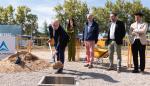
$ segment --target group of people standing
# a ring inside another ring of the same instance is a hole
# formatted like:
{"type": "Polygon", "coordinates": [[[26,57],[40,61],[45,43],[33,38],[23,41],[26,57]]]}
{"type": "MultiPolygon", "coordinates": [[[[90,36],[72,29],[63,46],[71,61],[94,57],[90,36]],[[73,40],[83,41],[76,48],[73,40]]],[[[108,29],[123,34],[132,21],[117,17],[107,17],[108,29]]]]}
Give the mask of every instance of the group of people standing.
{"type": "MultiPolygon", "coordinates": [[[[68,61],[75,61],[75,51],[76,53],[75,45],[75,41],[76,37],[75,32],[75,25],[73,17],[68,20],[67,29],[67,31],[65,31],[63,27],[60,25],[59,20],[55,19],[49,27],[50,36],[50,40],[49,40],[50,42],[53,37],[54,39],[54,45],[56,50],[57,60],[60,60],[64,65],[64,55],[65,49],[68,43],[68,61]]],[[[133,73],[139,73],[138,64],[138,52],[140,56],[140,70],[143,74],[144,73],[145,65],[145,58],[146,40],[146,33],[148,28],[148,24],[142,21],[143,14],[140,12],[134,14],[135,18],[135,22],[130,26],[129,37],[132,49],[132,51],[134,67],[133,73]]],[[[110,64],[107,70],[113,70],[115,69],[114,64],[114,54],[115,50],[117,54],[117,71],[118,73],[121,72],[121,63],[122,59],[121,54],[121,46],[123,43],[123,38],[125,37],[126,33],[124,22],[120,21],[118,18],[117,14],[112,12],[110,15],[110,23],[108,24],[107,37],[106,43],[108,46],[109,60],[109,64],[110,64]]],[[[95,20],[94,22],[94,17],[92,14],[88,14],[87,17],[87,21],[84,26],[83,33],[82,41],[85,46],[86,50],[86,59],[87,63],[84,66],[84,67],[93,68],[94,54],[94,49],[95,45],[97,42],[98,41],[99,27],[98,22],[97,24],[95,20]]],[[[61,73],[63,72],[63,68],[59,68],[57,72],[57,73],[61,73]]]]}

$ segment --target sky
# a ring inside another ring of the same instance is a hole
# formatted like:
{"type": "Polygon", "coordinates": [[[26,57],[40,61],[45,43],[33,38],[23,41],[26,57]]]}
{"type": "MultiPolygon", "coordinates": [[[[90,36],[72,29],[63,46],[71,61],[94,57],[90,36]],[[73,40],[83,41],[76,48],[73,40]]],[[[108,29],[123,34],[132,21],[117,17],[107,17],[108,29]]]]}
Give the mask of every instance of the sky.
{"type": "MultiPolygon", "coordinates": [[[[12,5],[14,8],[18,8],[16,7],[24,5],[26,6],[30,8],[31,8],[31,13],[36,14],[38,17],[38,21],[39,27],[43,27],[42,26],[45,20],[48,24],[49,24],[53,18],[54,18],[56,14],[54,10],[53,9],[56,5],[61,4],[65,1],[63,0],[0,0],[0,6],[7,7],[8,5],[12,5]]],[[[82,1],[86,1],[89,8],[90,7],[94,7],[92,6],[99,7],[103,7],[105,4],[106,0],[80,0],[82,1]]],[[[149,6],[150,0],[141,0],[141,1],[143,5],[144,6],[150,8],[150,4],[149,6]]],[[[110,0],[113,2],[116,0],[110,0]]],[[[129,1],[131,0],[127,0],[129,1]]]]}

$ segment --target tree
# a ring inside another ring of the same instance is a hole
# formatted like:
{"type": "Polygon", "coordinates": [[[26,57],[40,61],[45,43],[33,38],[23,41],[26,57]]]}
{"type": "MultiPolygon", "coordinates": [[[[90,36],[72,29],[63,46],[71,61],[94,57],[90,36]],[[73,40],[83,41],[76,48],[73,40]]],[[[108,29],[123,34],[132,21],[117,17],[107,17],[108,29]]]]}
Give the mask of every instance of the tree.
{"type": "Polygon", "coordinates": [[[0,8],[0,24],[15,24],[14,13],[14,9],[11,4],[10,6],[9,4],[9,6],[5,8],[1,7],[0,8]]]}
{"type": "Polygon", "coordinates": [[[17,8],[16,18],[16,22],[17,24],[21,24],[21,25],[23,29],[24,30],[22,30],[24,34],[25,32],[25,31],[27,28],[26,29],[25,24],[27,19],[26,18],[28,13],[31,11],[30,8],[29,8],[25,6],[20,6],[18,7],[17,8]]]}
{"type": "Polygon", "coordinates": [[[7,14],[8,19],[7,24],[15,24],[14,13],[14,7],[13,9],[12,5],[10,5],[6,8],[7,14]]]}
{"type": "Polygon", "coordinates": [[[2,14],[4,10],[4,8],[2,7],[0,7],[0,24],[3,24],[3,14],[2,14]]]}
{"type": "Polygon", "coordinates": [[[93,7],[92,10],[93,8],[93,13],[95,17],[95,18],[98,23],[100,27],[100,32],[102,32],[106,30],[108,22],[109,22],[109,11],[105,10],[103,9],[105,8],[97,8],[93,7]]]}
{"type": "Polygon", "coordinates": [[[69,31],[67,28],[67,32],[70,37],[71,38],[69,43],[68,46],[68,52],[69,50],[68,55],[70,59],[71,57],[73,61],[75,60],[75,56],[76,50],[75,45],[76,47],[76,35],[83,30],[84,24],[86,20],[86,15],[89,11],[88,10],[87,4],[85,3],[83,3],[79,0],[65,0],[64,4],[63,5],[59,5],[55,7],[55,10],[57,14],[56,17],[61,20],[62,23],[64,27],[68,26],[66,24],[66,20],[68,19],[72,19],[72,17],[75,21],[73,22],[75,22],[75,26],[72,29],[72,31],[69,31]]]}
{"type": "Polygon", "coordinates": [[[31,9],[25,6],[19,6],[17,7],[17,11],[15,15],[15,10],[12,5],[7,6],[6,8],[0,7],[0,24],[10,24],[8,25],[13,24],[21,25],[23,29],[22,28],[23,34],[32,35],[38,35],[38,32],[37,28],[38,30],[38,25],[37,21],[38,19],[37,15],[31,13],[31,9]]]}
{"type": "Polygon", "coordinates": [[[39,31],[37,31],[38,27],[37,19],[38,19],[36,15],[32,14],[28,14],[27,17],[26,24],[25,22],[25,27],[26,29],[25,34],[32,35],[36,36],[38,34],[35,34],[39,31]]]}
{"type": "Polygon", "coordinates": [[[24,34],[31,35],[38,35],[37,32],[38,32],[37,28],[38,30],[38,22],[37,24],[38,17],[36,15],[32,14],[31,13],[31,9],[25,6],[20,6],[18,7],[17,8],[16,19],[16,23],[21,25],[23,29],[24,30],[22,30],[24,34]]]}
{"type": "Polygon", "coordinates": [[[134,18],[133,14],[136,12],[139,12],[140,11],[144,13],[145,15],[144,14],[144,18],[143,20],[149,23],[150,23],[150,9],[149,9],[145,7],[141,4],[141,0],[133,0],[133,2],[125,0],[116,0],[116,2],[114,3],[111,2],[111,0],[107,0],[107,3],[106,1],[105,7],[101,7],[97,8],[93,7],[94,14],[101,27],[101,31],[106,30],[108,29],[107,25],[109,21],[109,16],[110,12],[114,12],[118,13],[118,18],[123,21],[126,25],[127,27],[126,29],[128,32],[129,26],[133,21],[134,23],[134,18]]]}
{"type": "Polygon", "coordinates": [[[47,38],[48,37],[48,33],[49,33],[48,29],[48,25],[46,21],[44,21],[43,26],[44,24],[43,28],[44,30],[44,34],[47,38]]]}
{"type": "Polygon", "coordinates": [[[76,34],[78,30],[81,31],[82,31],[84,24],[86,20],[86,15],[89,11],[88,10],[87,4],[84,2],[79,1],[81,0],[65,0],[64,4],[62,5],[60,5],[56,6],[54,10],[55,10],[57,14],[56,17],[61,20],[61,21],[64,27],[65,25],[66,27],[66,20],[69,18],[73,18],[75,19],[76,29],[76,34]]]}
{"type": "Polygon", "coordinates": [[[8,22],[8,17],[6,8],[3,8],[2,11],[1,16],[2,24],[7,24],[8,23],[7,20],[8,22]]]}

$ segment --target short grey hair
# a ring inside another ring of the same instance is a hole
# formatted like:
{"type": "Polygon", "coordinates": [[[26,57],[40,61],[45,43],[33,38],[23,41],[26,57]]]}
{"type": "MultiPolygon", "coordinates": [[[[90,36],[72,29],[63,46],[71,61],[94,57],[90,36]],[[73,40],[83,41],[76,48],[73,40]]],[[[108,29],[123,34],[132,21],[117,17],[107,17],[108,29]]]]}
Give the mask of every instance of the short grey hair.
{"type": "Polygon", "coordinates": [[[93,15],[94,14],[90,13],[86,15],[88,16],[86,17],[93,16],[93,15]]]}
{"type": "Polygon", "coordinates": [[[55,22],[59,22],[59,19],[55,18],[57,19],[53,19],[51,23],[52,24],[55,22]]]}

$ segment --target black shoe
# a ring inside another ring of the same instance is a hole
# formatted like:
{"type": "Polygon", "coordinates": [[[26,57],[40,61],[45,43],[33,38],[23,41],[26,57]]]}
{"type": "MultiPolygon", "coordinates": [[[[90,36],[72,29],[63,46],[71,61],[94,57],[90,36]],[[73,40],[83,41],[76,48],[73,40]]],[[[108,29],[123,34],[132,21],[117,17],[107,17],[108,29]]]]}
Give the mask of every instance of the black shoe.
{"type": "Polygon", "coordinates": [[[108,69],[107,67],[107,71],[114,70],[114,68],[113,67],[109,67],[108,69]]]}
{"type": "Polygon", "coordinates": [[[90,64],[86,64],[85,66],[84,64],[84,67],[88,67],[89,65],[90,64]]]}
{"type": "Polygon", "coordinates": [[[117,73],[120,73],[121,72],[121,68],[117,68],[117,73]]]}
{"type": "Polygon", "coordinates": [[[132,73],[139,73],[139,70],[133,70],[132,73]]]}
{"type": "Polygon", "coordinates": [[[92,66],[94,65],[89,65],[88,67],[89,69],[94,67],[92,66]]]}
{"type": "Polygon", "coordinates": [[[55,73],[56,74],[62,74],[63,73],[63,69],[62,68],[58,69],[55,73]]]}

